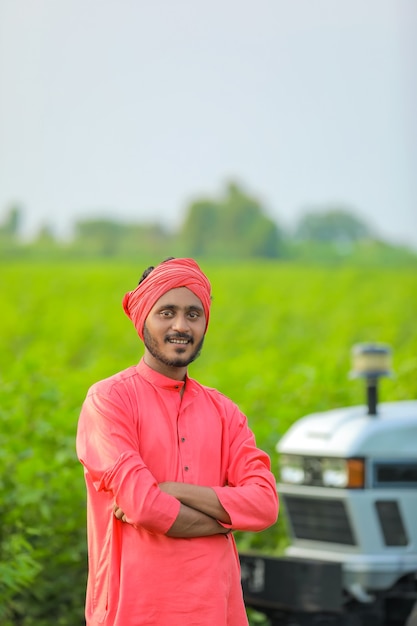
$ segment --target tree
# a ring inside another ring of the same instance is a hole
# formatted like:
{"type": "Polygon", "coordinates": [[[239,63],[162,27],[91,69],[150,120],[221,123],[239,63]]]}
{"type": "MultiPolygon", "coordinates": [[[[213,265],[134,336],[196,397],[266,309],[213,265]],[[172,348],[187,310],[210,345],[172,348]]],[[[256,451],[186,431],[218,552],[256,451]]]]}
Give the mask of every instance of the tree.
{"type": "Polygon", "coordinates": [[[230,183],[227,188],[225,199],[221,203],[224,219],[224,225],[222,232],[225,244],[231,244],[237,256],[250,257],[262,257],[273,258],[278,256],[281,236],[277,225],[267,216],[258,200],[248,195],[234,183],[230,183]]]}
{"type": "Polygon", "coordinates": [[[148,224],[124,223],[107,219],[91,219],[77,222],[75,227],[74,248],[90,255],[106,256],[147,254],[165,254],[171,244],[171,236],[158,224],[148,224]]]}
{"type": "Polygon", "coordinates": [[[352,243],[372,236],[370,228],[365,222],[354,215],[351,211],[341,208],[332,208],[325,210],[308,212],[300,219],[296,229],[295,237],[299,240],[304,241],[310,241],[334,243],[352,243]]]}
{"type": "Polygon", "coordinates": [[[56,244],[56,239],[52,228],[49,224],[44,223],[40,227],[38,232],[35,238],[35,243],[41,245],[47,245],[56,244]]]}
{"type": "Polygon", "coordinates": [[[190,256],[204,255],[209,254],[213,243],[220,229],[220,224],[219,224],[221,213],[219,205],[215,201],[208,199],[203,199],[193,202],[190,206],[180,234],[184,246],[190,256]]]}
{"type": "Polygon", "coordinates": [[[21,208],[17,205],[12,205],[9,209],[3,222],[0,226],[0,235],[7,238],[16,239],[18,237],[22,219],[22,213],[21,208]]]}
{"type": "Polygon", "coordinates": [[[248,195],[236,183],[229,183],[223,197],[218,200],[206,198],[193,202],[189,208],[181,233],[183,244],[189,255],[204,255],[233,258],[250,258],[254,257],[273,258],[278,256],[282,237],[281,232],[276,224],[267,216],[258,200],[248,195]]]}
{"type": "Polygon", "coordinates": [[[88,249],[92,252],[101,254],[108,256],[115,254],[120,247],[120,241],[125,229],[123,225],[116,221],[105,219],[95,219],[91,220],[78,221],[75,226],[75,240],[80,246],[88,249]]]}

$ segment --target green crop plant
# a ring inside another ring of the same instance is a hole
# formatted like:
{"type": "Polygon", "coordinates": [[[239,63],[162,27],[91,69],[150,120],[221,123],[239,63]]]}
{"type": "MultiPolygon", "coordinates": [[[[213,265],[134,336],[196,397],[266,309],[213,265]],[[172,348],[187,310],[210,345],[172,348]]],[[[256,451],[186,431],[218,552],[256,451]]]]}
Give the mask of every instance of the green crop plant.
{"type": "MultiPolygon", "coordinates": [[[[87,565],[85,533],[85,498],[83,472],[75,453],[75,436],[79,410],[90,384],[140,360],[143,347],[120,303],[125,292],[135,287],[144,268],[155,260],[128,264],[124,262],[7,262],[0,267],[1,322],[0,345],[0,623],[5,626],[71,626],[82,623],[87,565]]],[[[270,454],[273,470],[277,472],[276,442],[296,419],[309,412],[364,402],[364,390],[359,381],[349,381],[351,345],[364,341],[378,341],[392,345],[394,378],[381,381],[380,400],[399,400],[417,397],[417,330],[414,318],[417,308],[417,276],[413,267],[328,267],[275,262],[255,262],[243,264],[200,263],[211,279],[213,290],[211,321],[201,357],[190,366],[190,375],[230,396],[247,415],[259,445],[270,454]]],[[[239,547],[279,554],[286,540],[284,514],[276,526],[260,534],[236,534],[239,547]]]]}

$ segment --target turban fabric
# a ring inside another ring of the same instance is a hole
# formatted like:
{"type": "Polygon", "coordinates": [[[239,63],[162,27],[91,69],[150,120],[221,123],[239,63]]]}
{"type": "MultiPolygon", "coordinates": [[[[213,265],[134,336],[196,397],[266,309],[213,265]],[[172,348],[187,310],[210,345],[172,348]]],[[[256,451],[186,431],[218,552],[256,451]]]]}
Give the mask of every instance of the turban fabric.
{"type": "Polygon", "coordinates": [[[205,313],[207,330],[209,318],[211,299],[211,286],[209,280],[193,259],[185,258],[179,258],[166,261],[155,267],[141,283],[132,291],[126,293],[123,299],[123,307],[126,314],[132,321],[139,336],[143,341],[143,330],[146,319],[157,300],[169,290],[182,287],[186,287],[200,299],[205,313]]]}

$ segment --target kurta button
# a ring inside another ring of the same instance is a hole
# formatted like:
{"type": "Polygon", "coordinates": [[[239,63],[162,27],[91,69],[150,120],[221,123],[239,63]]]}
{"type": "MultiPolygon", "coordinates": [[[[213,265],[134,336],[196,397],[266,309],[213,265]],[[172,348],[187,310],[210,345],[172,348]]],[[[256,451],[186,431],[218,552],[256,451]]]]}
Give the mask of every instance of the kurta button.
{"type": "Polygon", "coordinates": [[[189,469],[188,465],[187,467],[186,465],[184,468],[185,471],[188,471],[189,469]]]}
{"type": "Polygon", "coordinates": [[[185,437],[181,437],[181,442],[185,442],[185,437]]]}

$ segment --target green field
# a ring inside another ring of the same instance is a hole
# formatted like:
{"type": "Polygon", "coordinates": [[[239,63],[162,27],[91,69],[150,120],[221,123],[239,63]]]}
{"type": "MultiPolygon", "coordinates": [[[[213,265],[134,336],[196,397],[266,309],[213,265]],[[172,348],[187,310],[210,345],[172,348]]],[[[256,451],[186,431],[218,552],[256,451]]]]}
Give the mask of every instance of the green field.
{"type": "MultiPolygon", "coordinates": [[[[115,261],[96,263],[3,263],[0,267],[1,312],[0,361],[0,623],[5,626],[74,626],[82,623],[86,566],[85,541],[85,502],[82,469],[75,456],[74,442],[79,408],[91,383],[139,361],[143,347],[121,305],[123,294],[134,287],[147,263],[129,264],[115,261]]],[[[364,402],[363,383],[349,379],[350,349],[354,343],[373,341],[388,343],[392,347],[394,376],[380,383],[380,400],[417,399],[417,273],[415,267],[378,268],[320,267],[272,262],[255,262],[224,266],[200,263],[212,282],[213,301],[210,325],[201,357],[190,368],[190,374],[209,386],[215,386],[236,401],[247,415],[259,445],[270,453],[274,472],[277,468],[276,443],[294,420],[309,412],[364,402]]],[[[276,526],[263,534],[238,536],[239,546],[279,552],[285,540],[284,517],[276,526]]]]}

